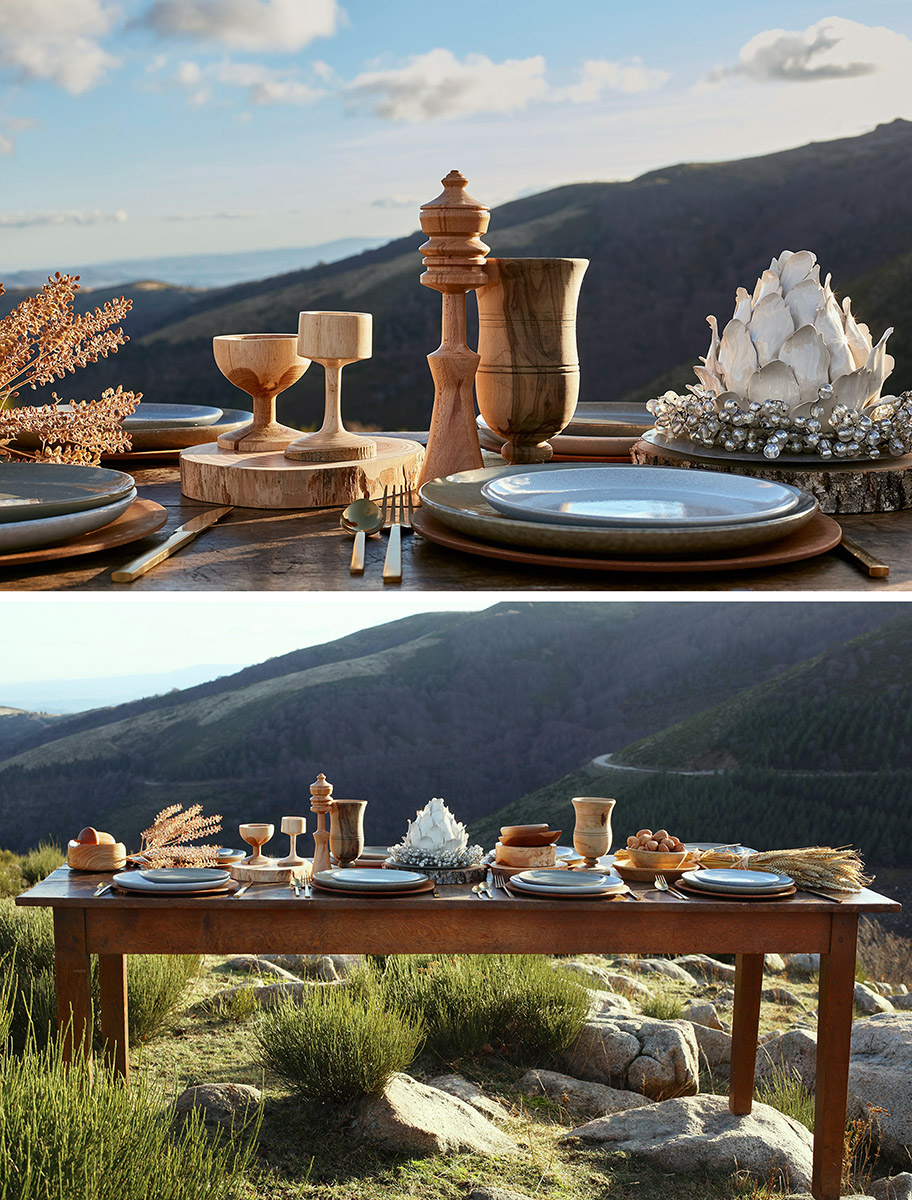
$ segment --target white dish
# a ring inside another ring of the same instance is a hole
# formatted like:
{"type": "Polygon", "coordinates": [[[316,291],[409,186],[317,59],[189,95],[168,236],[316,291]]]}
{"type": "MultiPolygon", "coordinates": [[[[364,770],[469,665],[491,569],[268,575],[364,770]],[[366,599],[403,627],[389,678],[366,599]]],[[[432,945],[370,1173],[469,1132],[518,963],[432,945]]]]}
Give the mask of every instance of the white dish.
{"type": "Polygon", "coordinates": [[[122,499],[135,487],[131,475],[112,469],[39,462],[29,463],[0,461],[0,523],[18,523],[93,509],[122,499]]]}
{"type": "Polygon", "coordinates": [[[169,884],[159,883],[145,878],[143,871],[127,871],[116,874],[113,878],[113,882],[119,887],[125,890],[138,892],[176,895],[201,892],[220,889],[225,887],[227,879],[220,879],[207,883],[197,883],[169,884]]]}
{"type": "Polygon", "coordinates": [[[634,466],[619,473],[609,466],[569,465],[548,472],[533,468],[490,480],[482,486],[482,494],[494,508],[512,518],[578,526],[619,527],[695,527],[733,525],[778,517],[794,509],[801,497],[800,489],[762,479],[716,472],[672,469],[671,473],[657,472],[654,467],[634,466]]]}
{"type": "Polygon", "coordinates": [[[134,487],[127,495],[116,501],[85,511],[61,514],[48,517],[0,524],[0,553],[30,549],[65,541],[81,534],[94,531],[108,525],[128,509],[138,494],[134,487]]]}
{"type": "Polygon", "coordinates": [[[512,878],[534,886],[558,887],[571,890],[578,890],[588,887],[601,887],[618,884],[622,882],[617,875],[598,871],[573,871],[542,868],[534,868],[517,873],[512,878]]]}
{"type": "Polygon", "coordinates": [[[427,876],[413,871],[384,868],[337,868],[317,873],[313,880],[324,887],[348,890],[380,891],[405,889],[420,886],[427,883],[427,876]]]}
{"type": "Polygon", "coordinates": [[[509,881],[509,885],[516,890],[531,895],[554,898],[582,899],[622,894],[629,890],[626,884],[619,880],[615,884],[599,886],[592,885],[578,888],[566,888],[558,886],[538,886],[527,883],[514,876],[509,881]]]}
{"type": "Polygon", "coordinates": [[[704,869],[698,871],[688,872],[681,877],[683,881],[694,887],[708,891],[742,893],[765,893],[782,891],[794,885],[794,880],[787,874],[734,869],[704,869]]]}

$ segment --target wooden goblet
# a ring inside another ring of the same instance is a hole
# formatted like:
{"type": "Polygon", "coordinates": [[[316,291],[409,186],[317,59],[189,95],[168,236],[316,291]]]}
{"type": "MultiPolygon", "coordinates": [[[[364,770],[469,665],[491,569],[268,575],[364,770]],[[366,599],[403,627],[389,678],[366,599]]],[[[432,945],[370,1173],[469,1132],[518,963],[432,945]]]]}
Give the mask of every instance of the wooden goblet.
{"type": "Polygon", "coordinates": [[[217,367],[229,381],[252,398],[253,406],[252,423],[220,436],[217,443],[220,449],[239,452],[260,452],[279,451],[300,435],[300,431],[276,422],[276,397],[299,379],[310,365],[310,360],[297,354],[297,340],[294,334],[232,334],[213,337],[213,351],[217,367]]]}
{"type": "Polygon", "coordinates": [[[242,839],[253,847],[253,852],[245,861],[245,865],[252,866],[272,865],[275,860],[262,854],[261,847],[273,837],[275,825],[263,823],[247,823],[239,825],[239,833],[242,839]]]}
{"type": "Polygon", "coordinates": [[[576,813],[576,822],[573,837],[574,849],[584,858],[586,869],[596,868],[598,858],[608,853],[612,839],[611,817],[616,801],[612,799],[589,797],[579,797],[571,799],[576,813]]]}
{"type": "Polygon", "coordinates": [[[296,845],[297,837],[306,833],[306,818],[298,816],[284,816],[281,821],[281,831],[289,836],[290,847],[288,855],[278,861],[277,865],[283,867],[299,867],[305,865],[306,860],[297,854],[296,845]]]}
{"type": "Polygon", "coordinates": [[[298,353],[323,364],[325,372],[325,408],[323,426],[316,433],[299,437],[285,447],[285,457],[296,461],[319,462],[352,461],[375,457],[377,450],[376,441],[348,431],[342,422],[341,409],[341,373],[343,365],[370,358],[372,350],[372,316],[368,313],[334,312],[301,312],[299,318],[298,353]]]}
{"type": "Polygon", "coordinates": [[[342,800],[334,799],[330,815],[330,849],[339,866],[343,868],[350,867],[360,856],[364,848],[363,820],[367,802],[360,800],[342,800]]]}

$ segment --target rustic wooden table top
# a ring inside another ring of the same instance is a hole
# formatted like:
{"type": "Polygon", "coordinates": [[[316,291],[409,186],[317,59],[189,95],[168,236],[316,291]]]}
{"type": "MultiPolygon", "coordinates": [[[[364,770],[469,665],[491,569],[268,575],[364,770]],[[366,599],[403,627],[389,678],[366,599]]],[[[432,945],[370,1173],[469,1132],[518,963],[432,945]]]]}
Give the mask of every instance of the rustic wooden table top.
{"type": "MultiPolygon", "coordinates": [[[[182,497],[177,463],[145,465],[140,462],[128,465],[142,496],[166,507],[168,523],[158,534],[109,552],[0,570],[0,591],[111,590],[120,594],[165,591],[271,591],[276,590],[372,592],[385,589],[381,577],[386,538],[368,538],[364,576],[349,575],[352,541],[339,527],[339,510],[280,511],[237,508],[189,545],[132,584],[113,584],[110,572],[163,541],[177,526],[212,506],[182,497]]],[[[403,580],[397,587],[407,590],[588,591],[822,591],[857,592],[867,597],[912,588],[912,509],[901,512],[840,517],[845,533],[891,567],[889,578],[873,579],[840,549],[794,565],[745,571],[665,574],[553,569],[505,563],[445,549],[414,535],[403,539],[403,580]]]]}

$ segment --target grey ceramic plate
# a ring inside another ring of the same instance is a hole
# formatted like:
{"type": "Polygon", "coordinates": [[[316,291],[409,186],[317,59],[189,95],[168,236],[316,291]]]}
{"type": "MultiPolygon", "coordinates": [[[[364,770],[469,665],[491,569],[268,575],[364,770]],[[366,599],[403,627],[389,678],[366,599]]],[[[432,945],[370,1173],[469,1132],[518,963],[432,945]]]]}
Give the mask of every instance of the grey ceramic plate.
{"type": "Polygon", "coordinates": [[[600,436],[636,436],[654,426],[655,418],[647,409],[645,404],[631,405],[618,402],[586,402],[578,404],[573,416],[563,432],[568,435],[600,436]]]}
{"type": "Polygon", "coordinates": [[[230,877],[227,871],[211,868],[154,868],[141,870],[140,873],[146,881],[165,886],[182,886],[191,885],[196,887],[216,884],[226,882],[230,877]]]}
{"type": "Polygon", "coordinates": [[[162,404],[141,402],[134,414],[124,418],[123,425],[125,429],[130,430],[211,426],[223,417],[223,410],[219,408],[185,404],[162,404]]]}
{"type": "Polygon", "coordinates": [[[131,452],[138,452],[160,450],[178,450],[192,446],[215,442],[221,434],[233,431],[252,421],[252,415],[250,411],[225,409],[217,421],[209,425],[141,428],[131,430],[131,452]]]}
{"type": "Polygon", "coordinates": [[[522,894],[544,898],[574,899],[583,900],[620,895],[629,891],[628,886],[620,880],[614,885],[579,887],[581,888],[543,887],[531,885],[523,882],[514,876],[508,881],[509,887],[522,894]]]}
{"type": "Polygon", "coordinates": [[[512,878],[533,886],[561,887],[576,890],[588,887],[598,887],[613,886],[622,882],[616,875],[595,871],[573,871],[550,869],[530,869],[519,873],[512,878]]]}
{"type": "Polygon", "coordinates": [[[326,887],[335,887],[347,890],[381,891],[388,890],[400,890],[404,888],[415,887],[427,883],[427,876],[413,871],[391,869],[363,868],[341,868],[317,873],[314,877],[314,881],[326,887]]]}
{"type": "Polygon", "coordinates": [[[0,524],[0,553],[30,549],[65,541],[81,534],[94,531],[108,525],[128,509],[138,494],[134,488],[122,499],[86,511],[0,524]]]}
{"type": "Polygon", "coordinates": [[[166,884],[147,879],[144,871],[127,871],[116,874],[112,880],[117,886],[130,891],[163,894],[173,894],[177,895],[188,892],[195,893],[218,890],[224,887],[227,880],[221,879],[205,883],[190,883],[192,882],[166,884]]]}
{"type": "MultiPolygon", "coordinates": [[[[628,455],[633,445],[638,439],[638,434],[622,436],[590,436],[568,435],[565,431],[547,439],[553,450],[554,454],[566,457],[585,457],[589,458],[610,457],[622,457],[628,455]]],[[[499,454],[504,440],[492,431],[481,416],[477,416],[476,421],[479,432],[479,442],[483,448],[499,454]]]]}
{"type": "Polygon", "coordinates": [[[633,466],[619,475],[608,466],[579,464],[543,471],[539,465],[495,478],[482,486],[482,494],[494,508],[512,518],[568,525],[590,525],[600,527],[666,527],[685,528],[745,524],[780,516],[794,509],[802,496],[798,488],[758,478],[709,471],[673,470],[668,474],[647,466],[633,466]]]}
{"type": "Polygon", "coordinates": [[[0,462],[0,523],[24,522],[42,518],[90,510],[123,498],[134,488],[134,479],[126,473],[110,469],[47,463],[0,462]]]}
{"type": "MultiPolygon", "coordinates": [[[[444,524],[474,538],[537,551],[631,557],[681,556],[709,551],[722,552],[776,540],[795,532],[812,519],[818,508],[817,501],[805,492],[793,511],[777,518],[734,526],[714,526],[689,529],[648,528],[640,529],[621,529],[555,525],[544,522],[514,520],[496,512],[487,502],[480,491],[484,483],[506,473],[523,471],[527,468],[514,466],[471,470],[428,482],[420,490],[421,504],[444,524]]],[[[614,465],[603,469],[624,472],[633,468],[625,465],[614,465]]],[[[562,470],[564,465],[546,464],[542,470],[562,470]]],[[[651,471],[679,471],[675,468],[652,467],[651,471]]]]}
{"type": "Polygon", "coordinates": [[[887,461],[896,462],[901,460],[884,455],[876,459],[865,456],[823,458],[815,454],[795,454],[783,453],[773,460],[767,459],[762,453],[730,452],[713,447],[706,447],[681,439],[670,438],[658,429],[651,429],[642,435],[643,441],[659,449],[691,459],[696,459],[710,463],[742,462],[765,466],[772,469],[778,466],[800,466],[807,469],[822,468],[831,468],[842,463],[865,463],[887,461]]]}
{"type": "Polygon", "coordinates": [[[692,886],[710,891],[717,891],[739,893],[757,893],[778,892],[794,886],[794,881],[790,876],[781,873],[731,869],[702,869],[698,871],[689,872],[680,878],[692,886]]]}

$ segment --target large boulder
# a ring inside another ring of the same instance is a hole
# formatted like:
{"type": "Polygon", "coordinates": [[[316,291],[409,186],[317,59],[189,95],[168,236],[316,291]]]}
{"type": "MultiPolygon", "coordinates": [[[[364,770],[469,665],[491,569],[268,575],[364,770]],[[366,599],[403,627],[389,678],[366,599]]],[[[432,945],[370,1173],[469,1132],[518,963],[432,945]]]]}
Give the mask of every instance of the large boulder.
{"type": "Polygon", "coordinates": [[[326,987],[344,987],[344,981],[326,982],[315,981],[311,982],[292,979],[259,986],[253,986],[249,984],[228,988],[216,994],[209,1003],[216,1010],[230,1006],[233,998],[240,993],[250,992],[257,1006],[264,1009],[271,1009],[281,1004],[287,999],[298,1002],[303,995],[311,993],[315,988],[326,987]]]}
{"type": "Polygon", "coordinates": [[[589,1017],[575,1043],[560,1055],[559,1062],[565,1073],[574,1077],[601,1083],[617,1089],[635,1092],[656,1101],[698,1092],[699,1068],[698,1049],[692,1024],[684,1021],[662,1021],[639,1017],[625,1020],[608,1014],[589,1017]]]}
{"type": "Polygon", "coordinates": [[[630,999],[647,1000],[652,998],[653,990],[645,983],[628,974],[606,970],[605,975],[606,981],[612,990],[630,999]]]}
{"type": "Polygon", "coordinates": [[[895,1010],[905,1011],[912,1010],[912,993],[904,994],[898,993],[891,996],[891,1001],[895,1010]]]}
{"type": "Polygon", "coordinates": [[[650,1103],[644,1096],[630,1092],[612,1088],[598,1083],[577,1079],[560,1073],[535,1069],[527,1072],[517,1083],[517,1089],[529,1095],[543,1095],[588,1117],[602,1116],[635,1107],[641,1107],[650,1103]]]}
{"type": "Polygon", "coordinates": [[[688,1006],[685,1010],[683,1016],[694,1025],[699,1025],[718,1030],[724,1029],[714,1004],[710,1003],[696,1003],[688,1006]]]}
{"type": "Polygon", "coordinates": [[[736,973],[735,967],[703,954],[694,954],[676,957],[675,964],[685,969],[690,975],[708,982],[734,982],[736,973]]]}
{"type": "Polygon", "coordinates": [[[761,999],[771,1003],[783,1006],[796,1006],[803,1007],[803,1001],[794,993],[786,988],[778,987],[772,987],[761,990],[761,999]]]}
{"type": "Polygon", "coordinates": [[[359,955],[343,955],[339,954],[323,955],[277,954],[259,956],[276,964],[301,978],[335,981],[344,979],[363,964],[363,957],[359,955]]]}
{"type": "Polygon", "coordinates": [[[812,1165],[812,1136],[804,1126],[766,1105],[755,1103],[751,1114],[737,1115],[730,1113],[726,1099],[712,1094],[675,1099],[597,1119],[574,1130],[563,1139],[574,1138],[648,1160],[663,1170],[686,1175],[697,1170],[744,1170],[764,1184],[774,1177],[791,1187],[810,1188],[812,1165]]]}
{"type": "Polygon", "coordinates": [[[427,1079],[428,1085],[455,1096],[486,1117],[503,1120],[509,1115],[503,1104],[485,1094],[477,1085],[457,1074],[450,1074],[427,1079]]]}
{"type": "Polygon", "coordinates": [[[624,958],[623,963],[628,969],[647,974],[658,974],[675,981],[691,985],[696,983],[695,977],[687,970],[676,962],[664,959],[641,958],[624,958]]]}
{"type": "Polygon", "coordinates": [[[589,1016],[595,1016],[609,1013],[617,1016],[625,1016],[634,1014],[634,1008],[630,1000],[625,996],[613,991],[587,989],[590,1000],[589,1016]]]}
{"type": "Polygon", "coordinates": [[[517,1155],[518,1147],[514,1141],[464,1101],[437,1088],[423,1084],[404,1074],[395,1074],[382,1093],[366,1097],[359,1106],[356,1119],[357,1130],[369,1142],[391,1152],[424,1157],[440,1154],[468,1152],[491,1156],[517,1155]]]}
{"type": "Polygon", "coordinates": [[[230,1129],[243,1124],[254,1115],[262,1100],[262,1095],[259,1089],[249,1085],[228,1082],[200,1084],[186,1088],[176,1100],[175,1107],[178,1114],[184,1116],[197,1112],[201,1113],[204,1123],[213,1126],[220,1126],[230,1129]]]}
{"type": "Polygon", "coordinates": [[[249,954],[245,954],[232,957],[214,969],[218,971],[244,972],[270,976],[280,980],[302,982],[299,976],[267,958],[249,954]]]}
{"type": "Polygon", "coordinates": [[[867,1017],[880,1013],[895,1012],[895,1006],[886,996],[860,982],[856,982],[854,988],[854,1001],[856,1009],[867,1017]]]}
{"type": "Polygon", "coordinates": [[[912,1016],[900,1013],[884,1013],[854,1023],[852,1032],[848,1098],[848,1118],[870,1118],[881,1142],[881,1163],[892,1163],[901,1168],[909,1166],[912,1145],[912,1016]]]}
{"type": "Polygon", "coordinates": [[[806,979],[818,973],[820,966],[820,955],[815,953],[796,953],[785,956],[785,971],[788,976],[797,979],[806,979]]]}
{"type": "Polygon", "coordinates": [[[796,1076],[807,1091],[814,1093],[816,1081],[816,1067],[817,1039],[816,1032],[805,1029],[792,1029],[758,1048],[755,1071],[755,1083],[767,1083],[784,1072],[791,1076],[796,1076]]]}
{"type": "Polygon", "coordinates": [[[912,1174],[904,1172],[888,1178],[879,1179],[870,1183],[868,1188],[873,1200],[912,1200],[912,1174]]]}
{"type": "Polygon", "coordinates": [[[698,1047],[700,1060],[711,1070],[723,1066],[729,1066],[731,1061],[732,1039],[730,1034],[723,1030],[708,1026],[697,1024],[693,1024],[693,1030],[698,1047]]]}

